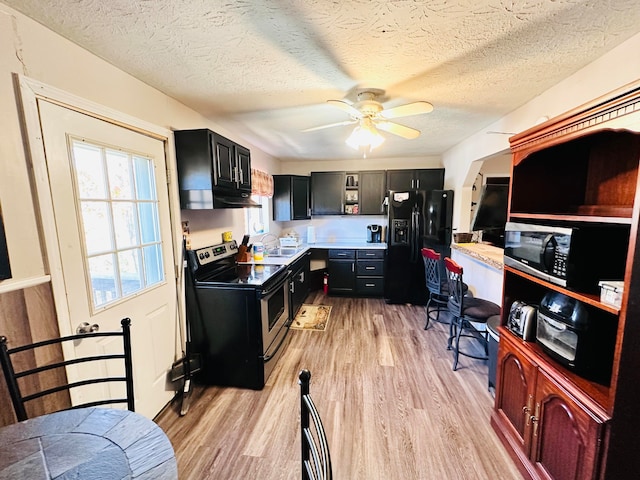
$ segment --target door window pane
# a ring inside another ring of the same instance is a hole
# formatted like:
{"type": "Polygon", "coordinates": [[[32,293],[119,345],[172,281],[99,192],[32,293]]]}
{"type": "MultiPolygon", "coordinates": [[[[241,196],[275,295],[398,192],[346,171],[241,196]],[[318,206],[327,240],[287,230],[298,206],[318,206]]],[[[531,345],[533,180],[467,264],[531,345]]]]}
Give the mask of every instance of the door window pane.
{"type": "Polygon", "coordinates": [[[84,230],[86,251],[89,256],[113,250],[113,234],[111,230],[111,222],[107,221],[110,217],[109,208],[109,203],[105,202],[91,201],[83,201],[81,205],[84,230]]]}
{"type": "Polygon", "coordinates": [[[79,197],[86,199],[107,199],[107,184],[104,171],[101,167],[101,157],[102,153],[100,148],[90,145],[79,143],[81,144],[74,144],[74,154],[75,172],[77,179],[77,186],[79,190],[79,197]]]}
{"type": "Polygon", "coordinates": [[[106,150],[106,162],[108,173],[110,193],[112,199],[131,199],[135,198],[131,178],[131,162],[126,153],[106,150]]]}
{"type": "Polygon", "coordinates": [[[88,278],[90,282],[94,309],[100,308],[164,281],[162,250],[153,159],[88,141],[84,139],[70,138],[74,172],[75,191],[80,217],[81,229],[84,233],[83,249],[88,278]]]}
{"type": "Polygon", "coordinates": [[[117,249],[128,248],[140,244],[137,238],[138,228],[135,206],[133,202],[114,202],[112,206],[113,210],[113,218],[117,249]]]}
{"type": "Polygon", "coordinates": [[[95,307],[99,307],[120,297],[114,268],[113,255],[110,254],[93,257],[88,259],[89,277],[91,280],[91,289],[95,307]]]}

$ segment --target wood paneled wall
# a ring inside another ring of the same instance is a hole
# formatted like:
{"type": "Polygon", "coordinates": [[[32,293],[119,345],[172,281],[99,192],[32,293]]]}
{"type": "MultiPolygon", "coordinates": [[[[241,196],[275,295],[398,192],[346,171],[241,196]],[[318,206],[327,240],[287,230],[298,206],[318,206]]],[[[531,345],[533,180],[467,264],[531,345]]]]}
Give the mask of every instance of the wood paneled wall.
{"type": "MultiPolygon", "coordinates": [[[[60,336],[50,282],[34,286],[0,294],[0,335],[7,337],[9,348],[60,336]]],[[[14,359],[17,371],[36,366],[62,360],[62,353],[59,347],[55,349],[42,348],[34,355],[23,355],[14,359]]],[[[69,406],[70,402],[67,394],[56,394],[47,399],[35,400],[27,406],[28,416],[34,416],[69,406]]],[[[0,381],[0,426],[17,422],[12,406],[3,375],[0,381]]],[[[64,371],[54,370],[28,385],[20,383],[23,393],[38,389],[55,385],[66,382],[66,376],[64,371]]]]}

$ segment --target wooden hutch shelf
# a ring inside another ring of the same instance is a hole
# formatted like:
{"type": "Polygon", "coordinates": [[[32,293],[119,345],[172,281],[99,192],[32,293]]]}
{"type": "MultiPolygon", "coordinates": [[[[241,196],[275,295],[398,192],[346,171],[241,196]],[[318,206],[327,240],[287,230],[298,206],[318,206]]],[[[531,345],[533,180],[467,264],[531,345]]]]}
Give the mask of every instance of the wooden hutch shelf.
{"type": "Polygon", "coordinates": [[[640,456],[637,451],[640,416],[636,415],[640,390],[640,321],[640,302],[632,300],[640,295],[640,238],[638,234],[640,193],[638,185],[640,158],[640,85],[638,81],[510,138],[512,154],[512,173],[508,221],[575,228],[597,227],[600,236],[591,249],[574,255],[571,260],[585,268],[589,284],[579,290],[561,287],[510,266],[504,267],[502,324],[499,347],[495,405],[491,423],[525,478],[540,480],[623,480],[635,478],[640,470],[640,456]],[[512,304],[516,299],[535,305],[549,292],[560,293],[581,302],[591,325],[596,325],[604,332],[589,346],[588,357],[598,359],[599,374],[580,373],[555,361],[535,342],[525,342],[504,327],[512,304]],[[594,257],[610,262],[615,271],[624,272],[624,292],[620,309],[601,302],[596,279],[600,275],[594,257]]]}

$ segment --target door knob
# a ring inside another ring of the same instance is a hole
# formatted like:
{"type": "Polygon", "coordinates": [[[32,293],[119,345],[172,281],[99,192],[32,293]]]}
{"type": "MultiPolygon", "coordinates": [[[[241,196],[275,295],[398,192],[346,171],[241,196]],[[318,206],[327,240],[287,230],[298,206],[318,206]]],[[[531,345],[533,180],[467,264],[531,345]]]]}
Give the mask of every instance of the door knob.
{"type": "Polygon", "coordinates": [[[94,324],[90,325],[90,324],[86,322],[82,322],[82,323],[78,325],[76,329],[76,333],[79,334],[91,333],[99,331],[99,326],[98,324],[94,324]]]}

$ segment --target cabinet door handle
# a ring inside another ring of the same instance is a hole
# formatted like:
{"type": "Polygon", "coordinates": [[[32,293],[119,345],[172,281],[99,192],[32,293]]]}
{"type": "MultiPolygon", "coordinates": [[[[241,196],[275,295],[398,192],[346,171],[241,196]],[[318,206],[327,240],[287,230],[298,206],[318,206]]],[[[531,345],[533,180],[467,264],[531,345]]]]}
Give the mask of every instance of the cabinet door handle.
{"type": "Polygon", "coordinates": [[[366,266],[365,269],[368,270],[375,270],[375,267],[371,266],[366,266]]]}
{"type": "Polygon", "coordinates": [[[368,287],[373,287],[376,285],[371,283],[366,283],[365,286],[368,287]]]}
{"type": "Polygon", "coordinates": [[[351,266],[352,266],[352,272],[355,272],[355,265],[353,262],[351,266]]]}
{"type": "Polygon", "coordinates": [[[540,402],[536,403],[535,415],[531,417],[531,422],[533,425],[533,437],[537,437],[538,428],[539,422],[539,418],[540,402]]]}

